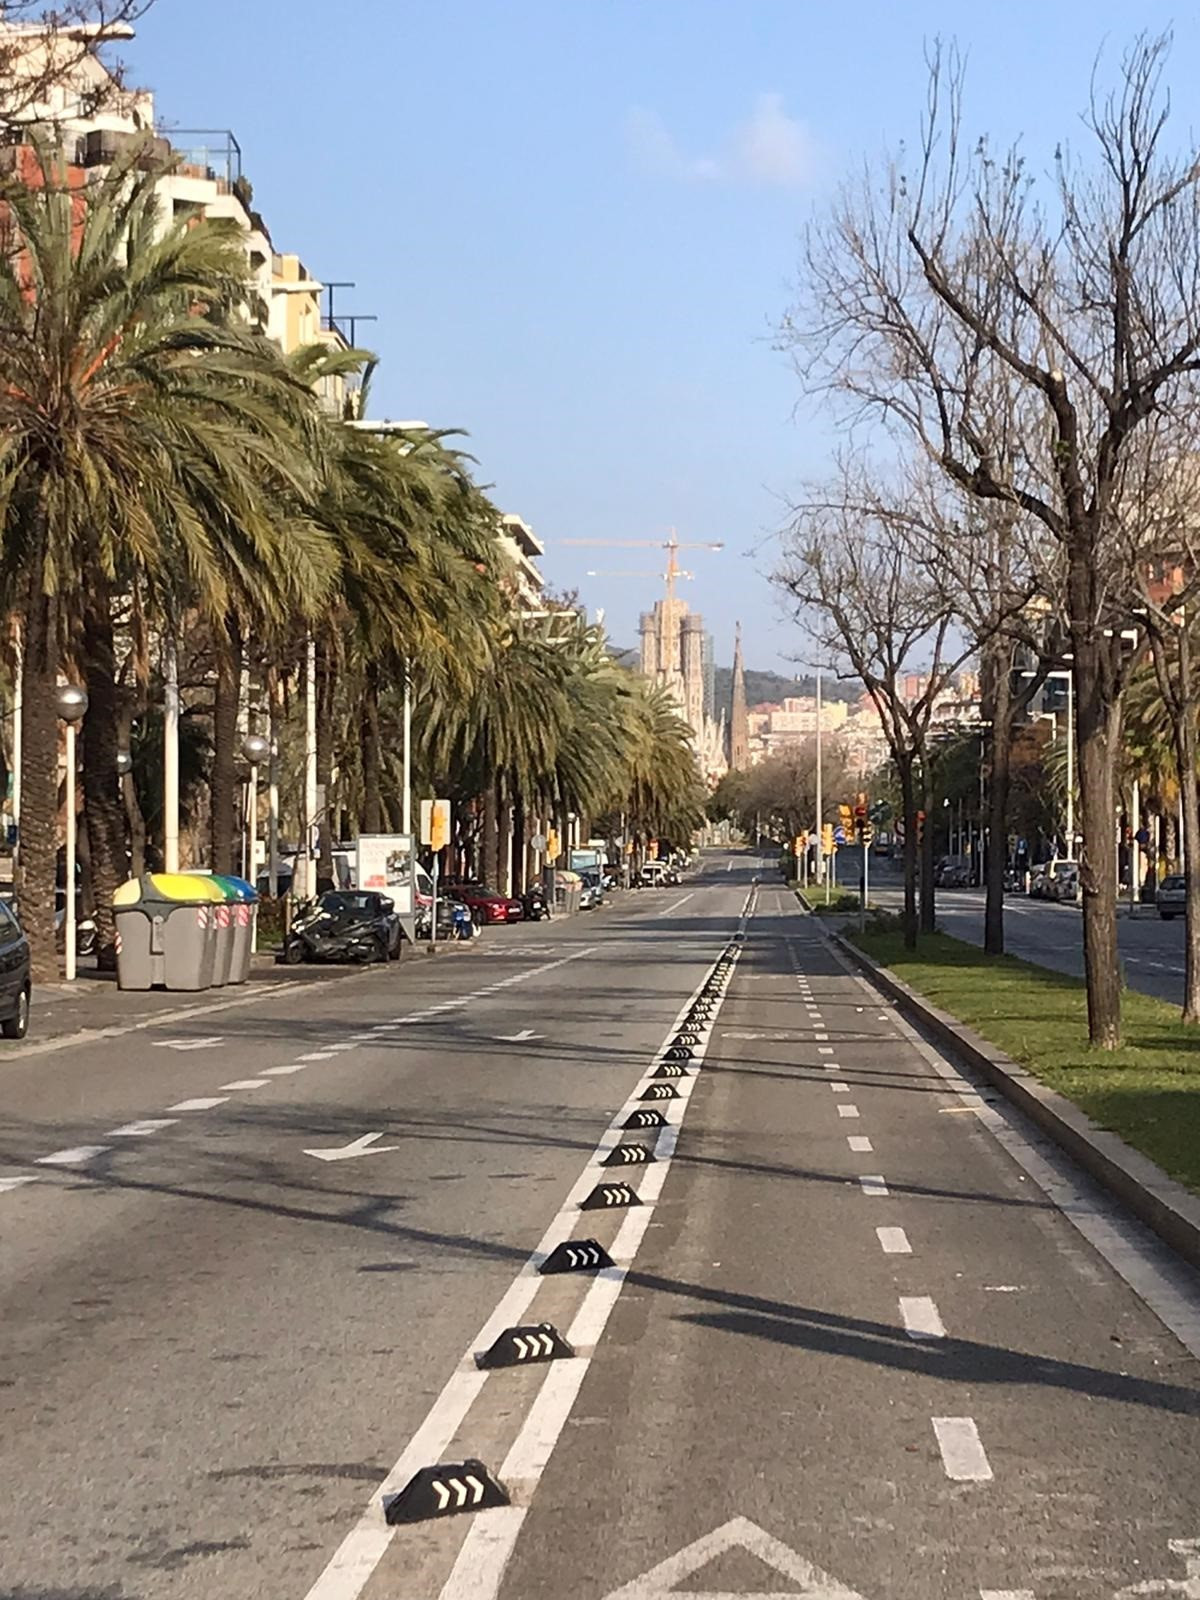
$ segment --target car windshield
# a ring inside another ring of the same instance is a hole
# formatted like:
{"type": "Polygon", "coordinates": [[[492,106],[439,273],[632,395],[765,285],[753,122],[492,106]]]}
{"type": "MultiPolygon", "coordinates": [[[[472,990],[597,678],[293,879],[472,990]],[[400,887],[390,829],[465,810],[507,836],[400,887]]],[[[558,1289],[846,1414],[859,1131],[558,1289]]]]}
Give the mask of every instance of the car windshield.
{"type": "Polygon", "coordinates": [[[1161,891],[1181,891],[1185,889],[1186,881],[1184,877],[1177,875],[1169,875],[1162,880],[1160,887],[1161,891]]]}

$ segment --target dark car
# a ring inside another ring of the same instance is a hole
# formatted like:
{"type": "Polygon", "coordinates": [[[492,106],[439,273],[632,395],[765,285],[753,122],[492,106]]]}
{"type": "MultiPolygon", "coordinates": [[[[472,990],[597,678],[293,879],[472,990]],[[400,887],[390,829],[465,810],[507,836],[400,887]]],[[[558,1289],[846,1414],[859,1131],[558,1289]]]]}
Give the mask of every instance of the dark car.
{"type": "Polygon", "coordinates": [[[521,921],[524,915],[521,900],[500,894],[475,880],[463,880],[448,884],[444,891],[447,897],[458,901],[468,907],[477,925],[496,924],[521,921]]]}
{"type": "Polygon", "coordinates": [[[385,961],[399,957],[403,929],[391,898],[374,891],[328,891],[315,902],[300,908],[292,923],[282,954],[286,964],[297,964],[307,961],[353,962],[385,961]]]}
{"type": "Polygon", "coordinates": [[[0,1032],[5,1038],[20,1039],[25,1037],[29,1025],[31,987],[29,946],[12,904],[5,899],[0,899],[0,1032]]]}
{"type": "Polygon", "coordinates": [[[1187,886],[1185,876],[1177,874],[1172,874],[1164,877],[1158,887],[1156,898],[1157,909],[1162,920],[1172,920],[1177,915],[1185,915],[1187,886]]]}

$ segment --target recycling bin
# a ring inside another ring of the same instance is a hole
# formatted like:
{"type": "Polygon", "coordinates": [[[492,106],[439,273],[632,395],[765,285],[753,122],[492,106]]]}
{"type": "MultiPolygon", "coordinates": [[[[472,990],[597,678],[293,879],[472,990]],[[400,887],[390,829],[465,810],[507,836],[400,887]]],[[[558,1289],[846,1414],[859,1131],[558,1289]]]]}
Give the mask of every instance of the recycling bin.
{"type": "Polygon", "coordinates": [[[208,881],[219,891],[220,899],[212,906],[215,944],[212,977],[213,987],[223,987],[230,983],[234,956],[235,928],[235,900],[220,878],[213,876],[208,881]]]}
{"type": "Polygon", "coordinates": [[[224,890],[231,911],[233,932],[232,949],[228,982],[234,986],[247,981],[256,940],[257,908],[258,895],[253,886],[247,880],[231,875],[216,875],[214,879],[224,890]]]}
{"type": "Polygon", "coordinates": [[[203,990],[212,984],[216,949],[215,910],[224,903],[224,892],[210,880],[189,874],[149,874],[126,883],[116,891],[113,901],[117,933],[118,985],[122,990],[143,990],[155,987],[184,991],[203,990]]]}

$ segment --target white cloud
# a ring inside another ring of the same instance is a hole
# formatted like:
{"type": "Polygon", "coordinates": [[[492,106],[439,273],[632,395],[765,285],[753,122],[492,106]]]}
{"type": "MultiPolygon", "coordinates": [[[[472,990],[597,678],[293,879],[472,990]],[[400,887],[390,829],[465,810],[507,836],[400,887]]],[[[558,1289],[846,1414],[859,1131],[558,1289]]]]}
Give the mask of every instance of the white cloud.
{"type": "Polygon", "coordinates": [[[641,108],[632,110],[626,118],[626,139],[635,164],[652,175],[684,182],[737,183],[761,186],[794,187],[810,180],[816,167],[816,147],[804,123],[786,114],[781,94],[767,92],[758,97],[751,116],[732,130],[718,154],[693,156],[685,153],[658,113],[641,108]]]}

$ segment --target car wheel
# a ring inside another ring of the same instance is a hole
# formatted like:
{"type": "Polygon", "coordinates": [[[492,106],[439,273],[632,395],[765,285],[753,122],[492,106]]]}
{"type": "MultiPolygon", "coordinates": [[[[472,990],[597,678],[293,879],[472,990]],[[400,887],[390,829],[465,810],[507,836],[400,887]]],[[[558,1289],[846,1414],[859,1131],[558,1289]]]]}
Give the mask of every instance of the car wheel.
{"type": "Polygon", "coordinates": [[[30,1012],[30,992],[28,986],[21,991],[16,1011],[0,1025],[0,1030],[5,1038],[16,1040],[22,1039],[27,1035],[30,1012]]]}

